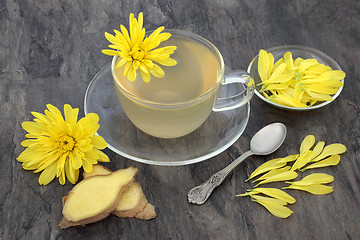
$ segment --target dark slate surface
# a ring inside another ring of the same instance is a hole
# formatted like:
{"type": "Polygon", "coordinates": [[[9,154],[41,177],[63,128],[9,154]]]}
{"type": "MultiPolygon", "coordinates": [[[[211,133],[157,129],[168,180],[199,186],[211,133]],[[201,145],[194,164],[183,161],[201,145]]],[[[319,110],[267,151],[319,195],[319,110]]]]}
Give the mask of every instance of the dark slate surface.
{"type": "Polygon", "coordinates": [[[280,1],[226,0],[206,1],[136,0],[110,1],[0,0],[0,142],[1,159],[0,188],[0,239],[243,239],[360,239],[360,177],[359,156],[360,132],[359,128],[360,20],[360,2],[355,0],[341,1],[280,1]],[[204,162],[186,166],[174,167],[151,166],[132,161],[118,155],[108,149],[104,150],[112,160],[107,166],[113,170],[133,165],[139,168],[137,179],[143,187],[149,201],[156,206],[158,217],[153,220],[122,219],[112,216],[100,222],[86,226],[60,230],[58,224],[62,217],[61,199],[72,187],[71,183],[61,187],[56,180],[47,186],[39,186],[37,182],[38,175],[22,169],[16,158],[23,149],[20,144],[25,134],[20,125],[23,121],[32,119],[30,111],[42,112],[48,102],[60,108],[66,103],[79,108],[82,116],[84,94],[91,79],[111,59],[99,52],[108,44],[102,33],[118,27],[120,23],[127,25],[129,12],[144,12],[146,29],[154,29],[161,25],[171,28],[185,29],[200,34],[214,43],[222,53],[228,66],[244,69],[260,49],[286,44],[300,44],[317,48],[335,59],[346,73],[345,88],[338,99],[323,109],[309,112],[288,112],[271,107],[255,96],[251,102],[250,121],[243,135],[226,151],[204,162]],[[278,219],[270,214],[262,207],[246,198],[236,198],[236,194],[244,192],[252,184],[243,182],[255,168],[265,160],[296,153],[302,139],[309,134],[314,134],[317,139],[331,143],[340,142],[347,146],[348,150],[337,167],[320,170],[335,177],[333,194],[316,196],[301,192],[290,192],[298,200],[291,208],[295,213],[287,219],[278,219]],[[247,151],[251,137],[261,127],[276,120],[285,123],[288,129],[288,136],[283,146],[275,153],[266,157],[252,157],[237,168],[203,206],[189,205],[186,195],[190,188],[204,181],[213,173],[223,168],[242,153],[247,151]]]}

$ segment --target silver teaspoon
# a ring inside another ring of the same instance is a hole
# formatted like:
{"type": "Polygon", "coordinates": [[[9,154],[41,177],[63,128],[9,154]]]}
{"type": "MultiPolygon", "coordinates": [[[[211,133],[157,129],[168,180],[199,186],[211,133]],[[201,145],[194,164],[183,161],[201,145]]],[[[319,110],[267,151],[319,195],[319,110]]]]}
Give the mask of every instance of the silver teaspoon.
{"type": "Polygon", "coordinates": [[[285,125],[281,123],[274,123],[264,127],[255,134],[252,138],[250,144],[250,150],[246,152],[226,167],[218,172],[212,175],[207,181],[200,185],[190,190],[188,194],[188,202],[196,204],[203,204],[209,197],[214,189],[221,184],[229,173],[237,166],[243,161],[247,158],[252,155],[267,155],[272,153],[278,149],[282,144],[285,139],[287,131],[285,125]]]}

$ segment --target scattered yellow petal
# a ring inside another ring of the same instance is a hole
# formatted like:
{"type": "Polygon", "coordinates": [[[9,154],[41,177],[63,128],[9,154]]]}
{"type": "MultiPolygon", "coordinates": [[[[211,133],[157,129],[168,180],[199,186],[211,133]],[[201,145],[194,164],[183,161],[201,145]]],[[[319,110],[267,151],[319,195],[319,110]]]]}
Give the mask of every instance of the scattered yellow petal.
{"type": "Polygon", "coordinates": [[[287,162],[285,163],[295,161],[299,156],[299,154],[294,154],[296,155],[290,155],[286,157],[280,159],[278,162],[287,162]]]}
{"type": "Polygon", "coordinates": [[[323,150],[320,155],[318,155],[314,160],[313,158],[312,162],[315,162],[323,159],[329,156],[337,154],[341,154],[345,152],[346,152],[346,147],[344,145],[339,143],[334,143],[336,144],[333,144],[325,146],[323,150]]]}
{"type": "Polygon", "coordinates": [[[316,145],[313,150],[313,159],[315,158],[322,152],[325,145],[325,142],[323,141],[319,141],[316,145]]]}
{"type": "Polygon", "coordinates": [[[340,161],[340,155],[336,155],[338,154],[334,155],[333,155],[323,160],[319,161],[307,166],[300,170],[303,172],[309,169],[319,168],[324,167],[333,166],[337,165],[340,161]]]}
{"type": "Polygon", "coordinates": [[[311,174],[303,178],[302,180],[293,182],[285,182],[293,185],[302,186],[307,186],[317,184],[322,184],[331,183],[334,179],[334,177],[330,175],[322,173],[313,173],[315,174],[311,174]]]}
{"type": "Polygon", "coordinates": [[[266,208],[270,213],[277,217],[282,218],[286,218],[290,216],[293,212],[288,208],[280,204],[266,201],[253,200],[256,202],[260,204],[266,208]]]}
{"type": "Polygon", "coordinates": [[[313,185],[305,186],[291,185],[287,187],[282,188],[285,189],[292,189],[306,191],[313,194],[317,195],[321,195],[328,194],[332,192],[333,192],[333,188],[330,186],[319,184],[315,184],[313,185]]]}
{"type": "Polygon", "coordinates": [[[282,181],[291,180],[297,177],[298,174],[296,172],[292,171],[287,171],[268,178],[258,183],[255,187],[256,187],[262,184],[274,182],[278,182],[282,181]]]}
{"type": "Polygon", "coordinates": [[[313,147],[313,146],[315,142],[315,136],[313,135],[309,135],[305,137],[300,146],[300,155],[302,155],[306,152],[312,147],[313,147]]]}
{"type": "Polygon", "coordinates": [[[277,169],[273,169],[269,171],[260,177],[254,180],[253,182],[255,182],[263,180],[276,175],[290,170],[291,167],[289,166],[285,166],[285,167],[277,169]]]}
{"type": "MultiPolygon", "coordinates": [[[[256,188],[249,191],[253,194],[261,193],[269,196],[291,204],[295,203],[296,201],[294,198],[285,192],[279,189],[275,188],[256,188]]],[[[252,197],[254,197],[253,195],[252,197]]]]}
{"type": "Polygon", "coordinates": [[[248,181],[253,178],[257,176],[270,170],[280,168],[286,165],[286,162],[278,162],[278,159],[272,159],[274,160],[270,160],[261,165],[256,169],[254,171],[246,181],[248,181]]]}
{"type": "Polygon", "coordinates": [[[287,202],[279,199],[268,197],[258,195],[254,194],[252,194],[250,193],[251,198],[258,201],[263,201],[270,202],[282,205],[284,206],[287,205],[287,202]]]}
{"type": "Polygon", "coordinates": [[[294,171],[301,168],[307,164],[312,158],[313,154],[313,151],[311,150],[309,150],[302,155],[300,155],[293,165],[291,169],[291,171],[294,171]]]}

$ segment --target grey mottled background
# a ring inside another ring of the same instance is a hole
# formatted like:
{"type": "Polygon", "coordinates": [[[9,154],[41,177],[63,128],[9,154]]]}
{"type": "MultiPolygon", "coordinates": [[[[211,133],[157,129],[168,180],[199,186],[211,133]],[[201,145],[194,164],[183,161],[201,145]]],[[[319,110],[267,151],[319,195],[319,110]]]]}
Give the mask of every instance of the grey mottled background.
{"type": "Polygon", "coordinates": [[[104,1],[94,0],[85,1],[27,0],[0,0],[0,149],[1,153],[0,178],[0,239],[243,239],[360,239],[360,179],[359,152],[360,136],[359,124],[360,56],[360,2],[356,0],[303,1],[227,0],[143,0],[104,1]],[[86,89],[93,76],[112,59],[100,52],[108,44],[103,33],[119,27],[120,23],[127,25],[129,12],[144,12],[144,24],[147,29],[154,29],[161,25],[171,28],[188,30],[203,36],[213,42],[223,54],[226,64],[232,68],[245,69],[260,49],[286,44],[299,44],[317,48],[335,59],[346,73],[345,87],[339,98],[327,107],[311,112],[289,112],[273,108],[254,96],[251,102],[251,114],[249,123],[242,137],[229,149],[217,156],[202,163],[179,167],[163,167],[140,164],[105,150],[112,161],[107,166],[113,170],[132,165],[138,166],[140,173],[137,177],[151,203],[156,206],[158,217],[153,220],[121,219],[111,216],[100,222],[86,226],[60,230],[58,224],[61,219],[61,199],[72,187],[71,183],[61,187],[56,180],[47,186],[41,186],[37,183],[38,175],[22,169],[20,163],[15,159],[23,149],[20,144],[25,134],[20,125],[23,121],[32,119],[30,111],[42,112],[48,102],[60,108],[66,103],[79,108],[83,117],[83,100],[86,89]],[[309,133],[328,143],[341,142],[349,148],[337,167],[321,170],[334,176],[334,192],[330,195],[316,196],[301,192],[290,192],[298,200],[291,208],[295,213],[286,220],[275,218],[262,207],[246,198],[236,198],[236,194],[244,192],[252,184],[243,182],[253,170],[265,160],[296,153],[302,139],[309,133]],[[288,128],[288,136],[283,146],[275,153],[266,157],[253,157],[238,167],[203,206],[188,205],[186,195],[191,187],[206,180],[210,174],[219,170],[248,149],[251,136],[264,125],[276,121],[284,122],[288,128]]]}

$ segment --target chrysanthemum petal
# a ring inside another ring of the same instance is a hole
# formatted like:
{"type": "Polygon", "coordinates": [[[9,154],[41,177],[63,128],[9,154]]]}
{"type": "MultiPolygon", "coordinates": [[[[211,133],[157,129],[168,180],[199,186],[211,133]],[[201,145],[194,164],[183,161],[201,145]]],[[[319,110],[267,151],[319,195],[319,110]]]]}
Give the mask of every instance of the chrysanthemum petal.
{"type": "Polygon", "coordinates": [[[70,165],[72,164],[70,160],[67,160],[65,163],[65,171],[67,178],[71,183],[75,184],[77,180],[75,176],[75,172],[72,166],[70,165]]]}
{"type": "Polygon", "coordinates": [[[160,41],[164,41],[168,40],[171,36],[171,34],[169,33],[160,33],[158,37],[160,38],[160,41]]]}
{"type": "Polygon", "coordinates": [[[347,148],[343,144],[337,143],[333,143],[335,144],[332,144],[325,146],[323,150],[320,155],[319,155],[314,159],[311,160],[314,162],[315,162],[323,159],[329,156],[337,154],[341,154],[345,152],[346,152],[347,148]]]}
{"type": "Polygon", "coordinates": [[[129,81],[135,81],[137,73],[136,75],[136,69],[132,66],[127,73],[127,77],[129,81]]]}
{"type": "Polygon", "coordinates": [[[122,44],[120,40],[115,36],[107,32],[104,33],[106,39],[110,42],[115,45],[120,44],[122,44]]]}
{"type": "Polygon", "coordinates": [[[34,119],[34,121],[37,120],[35,121],[40,122],[44,124],[50,124],[49,118],[44,114],[36,112],[31,112],[31,114],[37,119],[34,119]]]}
{"type": "Polygon", "coordinates": [[[301,62],[299,67],[299,71],[302,72],[306,71],[309,68],[314,65],[318,64],[319,62],[315,59],[307,59],[302,61],[301,62]]]}
{"type": "Polygon", "coordinates": [[[75,125],[77,121],[78,116],[79,108],[77,108],[73,109],[69,104],[65,104],[64,107],[64,111],[65,121],[72,125],[75,125]]]}
{"type": "Polygon", "coordinates": [[[313,99],[321,101],[332,101],[333,99],[332,97],[326,94],[322,94],[314,92],[309,89],[305,88],[305,90],[313,99]]]}
{"type": "Polygon", "coordinates": [[[118,68],[122,66],[123,65],[128,62],[127,59],[121,58],[121,60],[116,64],[116,68],[118,68]]]}
{"type": "Polygon", "coordinates": [[[99,155],[97,154],[97,150],[96,152],[94,148],[93,150],[86,152],[85,153],[85,158],[89,163],[93,164],[97,164],[97,160],[99,159],[99,155]]]}
{"type": "Polygon", "coordinates": [[[333,166],[337,165],[340,161],[340,155],[336,155],[338,154],[334,155],[333,155],[325,159],[314,163],[309,165],[302,169],[301,170],[303,173],[306,170],[315,168],[319,168],[324,167],[333,166]]]}
{"type": "Polygon", "coordinates": [[[40,161],[37,167],[37,171],[36,169],[35,173],[42,171],[47,168],[52,164],[58,160],[59,158],[59,156],[55,154],[53,155],[45,157],[47,158],[42,158],[41,163],[40,161]]]}
{"type": "Polygon", "coordinates": [[[150,68],[149,69],[151,74],[155,76],[156,77],[160,78],[164,77],[165,73],[164,73],[163,69],[156,64],[152,64],[154,65],[150,68]]]}
{"type": "Polygon", "coordinates": [[[46,114],[47,116],[55,119],[62,118],[62,115],[59,109],[51,104],[47,104],[46,106],[49,111],[48,110],[48,114],[46,114]]]}
{"type": "Polygon", "coordinates": [[[300,155],[296,154],[294,155],[290,155],[286,157],[282,158],[279,159],[278,162],[287,162],[285,163],[295,161],[298,157],[300,155]]]}
{"type": "Polygon", "coordinates": [[[150,72],[146,69],[146,71],[143,71],[141,68],[141,73],[143,81],[146,83],[150,82],[151,78],[151,76],[150,72]]]}
{"type": "Polygon", "coordinates": [[[156,62],[162,65],[167,66],[175,66],[177,63],[177,61],[169,57],[161,60],[156,60],[156,62]]]}
{"type": "Polygon", "coordinates": [[[64,185],[66,183],[66,179],[65,172],[63,169],[60,173],[59,179],[59,183],[62,185],[64,185]]]}
{"type": "Polygon", "coordinates": [[[28,170],[36,170],[38,165],[38,163],[24,162],[22,165],[23,169],[28,170]]]}
{"type": "Polygon", "coordinates": [[[57,170],[57,163],[55,162],[45,169],[44,170],[40,175],[38,181],[40,185],[46,185],[52,181],[55,178],[57,170]]]}
{"type": "Polygon", "coordinates": [[[103,49],[102,52],[104,54],[111,56],[115,56],[119,55],[119,52],[114,50],[107,49],[103,49]]]}
{"type": "Polygon", "coordinates": [[[107,147],[107,143],[106,142],[101,136],[97,135],[90,137],[91,143],[95,148],[99,149],[103,149],[107,147]]]}
{"type": "Polygon", "coordinates": [[[34,122],[26,121],[21,124],[21,125],[23,129],[27,132],[31,134],[38,135],[42,134],[43,130],[43,128],[42,128],[37,124],[34,122]]]}
{"type": "Polygon", "coordinates": [[[279,189],[275,188],[257,188],[250,190],[250,193],[255,193],[253,194],[261,193],[277,199],[284,201],[284,202],[292,204],[296,202],[296,200],[291,196],[285,192],[279,189]]]}
{"type": "Polygon", "coordinates": [[[255,186],[257,187],[259,185],[267,183],[283,181],[287,180],[291,180],[297,177],[298,174],[294,171],[290,171],[292,170],[285,172],[284,172],[270,177],[260,182],[255,186]]]}
{"type": "Polygon", "coordinates": [[[267,52],[265,50],[261,49],[259,52],[258,67],[258,72],[260,77],[262,81],[266,81],[267,80],[269,76],[267,75],[268,73],[268,69],[270,65],[270,64],[269,60],[267,56],[267,52]]]}
{"type": "Polygon", "coordinates": [[[302,155],[306,152],[312,147],[313,147],[313,146],[315,142],[315,136],[313,135],[307,135],[302,142],[300,146],[300,155],[302,155]]]}
{"type": "Polygon", "coordinates": [[[293,68],[294,68],[294,61],[292,55],[292,53],[290,52],[286,52],[283,57],[284,59],[285,64],[286,62],[286,68],[289,70],[293,68]]]}
{"type": "Polygon", "coordinates": [[[97,154],[99,158],[98,157],[98,161],[105,162],[110,162],[110,160],[108,156],[104,153],[101,151],[97,149],[93,149],[93,151],[97,154]]]}
{"type": "Polygon", "coordinates": [[[309,150],[307,151],[301,155],[299,157],[292,166],[291,171],[294,171],[301,168],[307,164],[308,163],[309,163],[313,156],[313,151],[311,150],[309,150]]]}
{"type": "Polygon", "coordinates": [[[253,182],[255,182],[267,179],[268,178],[276,175],[281,173],[289,171],[291,167],[290,166],[286,166],[278,169],[273,169],[269,171],[260,177],[254,180],[253,182]]]}
{"type": "Polygon", "coordinates": [[[83,152],[91,151],[93,149],[93,145],[91,144],[91,140],[88,138],[81,140],[78,141],[78,145],[77,147],[83,152]]]}
{"type": "Polygon", "coordinates": [[[252,173],[246,181],[248,181],[253,178],[261,174],[269,171],[273,169],[277,169],[285,166],[286,164],[286,162],[279,162],[279,159],[272,159],[262,164],[252,172],[252,173]]]}
{"type": "Polygon", "coordinates": [[[288,208],[280,204],[275,203],[266,201],[260,201],[256,200],[254,201],[262,205],[272,214],[277,217],[284,218],[286,218],[290,216],[293,212],[288,208]]]}
{"type": "Polygon", "coordinates": [[[321,173],[316,173],[308,175],[302,179],[298,181],[292,182],[285,182],[293,185],[302,186],[307,186],[315,184],[325,184],[333,182],[334,178],[333,176],[327,174],[321,173]]]}
{"type": "Polygon", "coordinates": [[[251,194],[251,191],[250,194],[251,198],[256,200],[259,201],[263,201],[279,204],[285,206],[283,205],[287,205],[287,202],[276,198],[262,196],[254,194],[251,194]]]}
{"type": "MultiPolygon", "coordinates": [[[[73,163],[72,165],[74,169],[79,169],[82,165],[82,157],[79,151],[81,151],[78,148],[74,149],[72,156],[73,154],[73,163]]],[[[83,154],[84,156],[84,153],[83,154]]]]}
{"type": "Polygon", "coordinates": [[[333,187],[325,185],[319,184],[315,184],[306,186],[291,185],[287,187],[282,188],[285,189],[294,189],[299,190],[306,191],[313,194],[317,195],[321,195],[328,194],[332,192],[333,192],[333,187]]]}
{"type": "Polygon", "coordinates": [[[39,159],[44,153],[45,152],[39,151],[34,151],[34,150],[30,148],[26,148],[17,158],[18,161],[23,162],[30,161],[32,159],[39,159]]]}
{"type": "Polygon", "coordinates": [[[83,159],[83,167],[84,171],[88,173],[91,172],[92,172],[93,168],[93,166],[90,162],[85,159],[83,159]]]}

